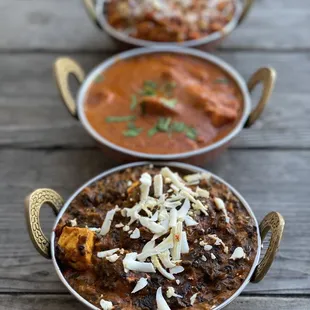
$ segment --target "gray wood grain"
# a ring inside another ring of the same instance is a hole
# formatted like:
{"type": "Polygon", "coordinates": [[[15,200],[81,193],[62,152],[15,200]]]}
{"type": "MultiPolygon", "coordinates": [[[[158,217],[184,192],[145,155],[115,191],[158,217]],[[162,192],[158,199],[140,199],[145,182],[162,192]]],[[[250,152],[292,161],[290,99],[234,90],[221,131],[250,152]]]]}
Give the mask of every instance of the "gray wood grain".
{"type": "MultiPolygon", "coordinates": [[[[0,50],[64,50],[99,51],[116,50],[109,38],[94,27],[85,12],[81,1],[73,0],[60,1],[50,0],[41,1],[37,0],[0,0],[0,7],[1,16],[0,21],[0,50]]],[[[263,0],[257,0],[255,5],[248,18],[240,28],[234,32],[230,38],[224,44],[223,48],[252,49],[285,49],[292,50],[309,48],[310,9],[308,0],[279,0],[275,1],[263,0]]]]}
{"type": "MultiPolygon", "coordinates": [[[[0,146],[36,148],[41,147],[51,148],[56,146],[68,148],[73,147],[94,147],[94,142],[85,132],[79,122],[70,117],[59,96],[52,73],[52,64],[60,54],[38,54],[23,54],[3,55],[0,64],[0,71],[5,73],[0,76],[0,146]]],[[[272,97],[263,115],[252,128],[243,130],[241,134],[234,142],[234,147],[308,148],[310,147],[310,123],[307,116],[310,112],[309,98],[310,90],[307,83],[310,75],[310,58],[308,53],[271,53],[249,52],[218,52],[217,54],[235,67],[246,80],[257,68],[267,65],[275,67],[278,72],[278,81],[272,97]]],[[[109,55],[107,54],[87,54],[72,54],[73,58],[80,62],[87,72],[109,55]]],[[[257,102],[257,96],[253,96],[253,105],[257,102]]]]}
{"type": "MultiPolygon", "coordinates": [[[[43,309],[48,310],[57,310],[61,308],[68,310],[81,310],[86,308],[82,304],[75,300],[73,296],[67,295],[0,295],[0,310],[5,310],[9,309],[14,310],[39,310],[43,309]]],[[[298,310],[309,310],[309,305],[310,301],[308,297],[303,298],[263,297],[250,297],[240,296],[235,300],[225,309],[230,310],[266,309],[279,310],[289,310],[293,309],[298,310]]]]}
{"type": "MultiPolygon", "coordinates": [[[[246,289],[253,294],[310,294],[310,250],[309,245],[310,239],[309,220],[310,216],[309,199],[310,151],[266,151],[230,150],[216,162],[209,165],[209,169],[225,179],[241,192],[252,207],[259,221],[269,212],[275,210],[281,212],[286,220],[286,227],[281,249],[270,271],[264,280],[258,284],[250,284],[246,289]]],[[[110,167],[114,164],[105,158],[104,153],[94,150],[57,150],[35,150],[1,150],[0,155],[0,195],[1,199],[0,218],[0,292],[33,292],[40,293],[65,292],[66,290],[58,279],[50,261],[43,258],[35,251],[28,237],[24,221],[23,198],[33,190],[40,187],[49,187],[54,189],[66,198],[90,178],[110,167]]],[[[43,213],[41,218],[45,231],[50,231],[53,220],[52,212],[47,208],[43,213]]]]}

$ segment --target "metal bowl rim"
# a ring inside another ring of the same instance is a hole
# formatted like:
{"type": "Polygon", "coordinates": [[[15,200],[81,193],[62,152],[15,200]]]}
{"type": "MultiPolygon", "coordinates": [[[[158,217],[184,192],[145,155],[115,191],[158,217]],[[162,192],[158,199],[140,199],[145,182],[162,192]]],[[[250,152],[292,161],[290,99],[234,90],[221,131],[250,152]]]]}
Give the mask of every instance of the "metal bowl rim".
{"type": "Polygon", "coordinates": [[[78,116],[83,126],[92,137],[101,144],[105,145],[114,150],[139,159],[156,160],[181,160],[208,152],[218,148],[227,143],[239,133],[244,126],[250,113],[251,107],[251,101],[250,94],[245,81],[241,75],[230,65],[218,57],[211,54],[190,48],[169,46],[162,46],[160,47],[138,48],[123,52],[113,56],[104,61],[93,69],[89,73],[82,84],[77,95],[77,110],[78,116]],[[189,55],[200,58],[215,65],[220,68],[226,73],[235,81],[241,92],[243,99],[243,110],[239,121],[231,131],[221,139],[210,145],[194,150],[182,153],[164,154],[156,154],[139,152],[118,145],[101,136],[97,131],[93,129],[86,116],[84,108],[86,94],[92,83],[99,74],[104,73],[104,71],[115,63],[122,60],[142,55],[158,53],[166,53],[164,52],[178,54],[189,55]]]}
{"type": "Polygon", "coordinates": [[[96,310],[101,310],[89,302],[80,295],[72,288],[63,275],[58,265],[55,255],[55,231],[57,224],[72,201],[84,188],[97,181],[109,175],[129,168],[147,165],[162,166],[167,166],[173,168],[178,168],[188,170],[189,173],[206,172],[210,174],[215,179],[227,186],[238,198],[246,209],[256,225],[257,237],[257,253],[249,273],[243,283],[233,295],[221,304],[214,308],[214,310],[219,310],[223,308],[233,301],[242,292],[249,282],[259,262],[261,251],[261,240],[258,222],[253,211],[247,202],[239,192],[228,183],[218,176],[205,169],[193,165],[176,162],[157,162],[146,161],[142,162],[138,162],[122,165],[108,170],[96,176],[88,181],[75,191],[64,204],[55,221],[51,235],[51,254],[54,267],[59,278],[70,292],[73,295],[81,302],[91,309],[96,310]]]}

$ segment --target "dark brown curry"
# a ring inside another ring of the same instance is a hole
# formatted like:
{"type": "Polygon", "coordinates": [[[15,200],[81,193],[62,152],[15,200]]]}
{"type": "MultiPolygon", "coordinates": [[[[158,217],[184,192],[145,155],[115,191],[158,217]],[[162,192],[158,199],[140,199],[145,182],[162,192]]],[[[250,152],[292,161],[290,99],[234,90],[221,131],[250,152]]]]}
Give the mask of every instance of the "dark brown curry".
{"type": "Polygon", "coordinates": [[[253,220],[236,196],[224,185],[205,174],[195,174],[184,177],[184,171],[180,171],[176,174],[167,168],[137,167],[112,174],[88,186],[73,200],[56,227],[56,258],[65,278],[75,291],[91,303],[104,309],[127,310],[136,309],[143,310],[164,309],[155,294],[161,288],[164,301],[170,309],[182,309],[188,307],[192,309],[209,309],[224,302],[240,287],[248,275],[255,259],[257,248],[257,230],[253,220]],[[144,283],[135,293],[131,293],[142,278],[144,283]],[[154,233],[159,227],[165,227],[164,231],[154,233]],[[149,272],[141,272],[146,267],[151,268],[149,272]],[[161,179],[164,185],[159,187],[161,179]]]}
{"type": "Polygon", "coordinates": [[[150,154],[170,154],[191,151],[211,144],[223,138],[234,128],[240,119],[243,109],[243,98],[240,90],[232,78],[216,65],[199,58],[179,54],[157,53],[148,55],[137,56],[126,60],[120,60],[105,70],[94,82],[89,88],[85,104],[85,112],[90,125],[103,137],[117,145],[133,150],[150,154]]]}

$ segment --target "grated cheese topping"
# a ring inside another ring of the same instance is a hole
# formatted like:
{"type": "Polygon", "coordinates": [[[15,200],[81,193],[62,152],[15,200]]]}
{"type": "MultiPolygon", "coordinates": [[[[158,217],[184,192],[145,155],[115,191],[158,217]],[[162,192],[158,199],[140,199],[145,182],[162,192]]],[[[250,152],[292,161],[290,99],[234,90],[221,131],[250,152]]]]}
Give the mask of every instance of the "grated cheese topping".
{"type": "Polygon", "coordinates": [[[234,260],[241,259],[246,257],[246,255],[243,249],[244,248],[238,247],[234,250],[234,251],[230,258],[230,259],[234,260]]]}

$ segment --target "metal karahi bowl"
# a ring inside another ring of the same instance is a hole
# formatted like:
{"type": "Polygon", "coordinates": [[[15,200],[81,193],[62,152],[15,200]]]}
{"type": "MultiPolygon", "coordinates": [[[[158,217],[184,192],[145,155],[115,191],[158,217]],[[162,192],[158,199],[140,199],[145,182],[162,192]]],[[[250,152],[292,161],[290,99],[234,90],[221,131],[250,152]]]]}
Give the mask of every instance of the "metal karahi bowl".
{"type": "MultiPolygon", "coordinates": [[[[230,303],[242,292],[249,282],[255,283],[261,281],[268,271],[274,259],[282,237],[285,223],[283,218],[278,212],[272,212],[265,216],[265,217],[259,225],[252,209],[245,200],[233,187],[217,176],[201,168],[183,163],[169,162],[156,163],[152,162],[138,162],[124,165],[111,169],[100,174],[87,182],[83,185],[64,202],[63,198],[59,194],[53,190],[45,188],[36,190],[29,195],[25,200],[25,214],[30,237],[37,251],[43,256],[52,260],[57,274],[62,282],[73,295],[82,303],[90,309],[94,309],[98,310],[98,308],[86,300],[73,289],[62,274],[55,256],[55,229],[59,221],[75,197],[86,187],[95,182],[112,174],[131,168],[153,164],[151,165],[159,167],[167,166],[173,169],[178,169],[188,173],[196,173],[207,172],[215,179],[228,187],[240,201],[254,222],[257,229],[258,240],[257,245],[257,251],[255,259],[248,275],[242,284],[235,293],[222,303],[216,306],[214,310],[222,309],[230,303]],[[57,216],[50,238],[46,237],[43,232],[40,223],[40,210],[43,204],[47,204],[51,206],[57,216]],[[268,232],[272,232],[269,245],[263,257],[261,259],[261,249],[262,243],[268,232]]],[[[202,304],[197,304],[193,309],[200,309],[204,308],[202,304]]]]}
{"type": "Polygon", "coordinates": [[[232,19],[224,28],[220,30],[198,39],[181,42],[157,42],[134,38],[122,32],[117,30],[108,23],[105,16],[105,6],[106,0],[84,0],[84,5],[89,16],[98,28],[108,34],[121,48],[138,47],[162,46],[169,45],[188,47],[196,47],[200,49],[206,50],[215,48],[220,43],[243,22],[245,18],[248,14],[254,3],[254,0],[235,0],[235,12],[232,19]]]}
{"type": "Polygon", "coordinates": [[[103,148],[107,155],[122,162],[127,162],[139,160],[162,160],[166,161],[175,160],[201,165],[208,161],[217,157],[223,150],[227,148],[232,139],[238,135],[243,128],[250,127],[258,119],[267,103],[272,93],[276,78],[276,73],[274,69],[269,67],[263,67],[257,70],[251,77],[247,83],[240,74],[232,66],[215,56],[195,49],[180,47],[167,47],[139,48],[120,53],[107,59],[93,69],[86,77],[84,72],[80,65],[71,59],[66,57],[62,57],[57,59],[54,65],[54,71],[56,80],[60,93],[65,104],[70,112],[74,117],[78,118],[84,128],[99,144],[103,148]],[[89,88],[98,75],[117,62],[142,55],[154,54],[156,53],[168,53],[194,56],[213,64],[223,70],[238,86],[243,97],[243,111],[238,123],[227,135],[210,145],[191,151],[181,153],[167,154],[155,154],[138,152],[117,145],[111,142],[100,135],[93,129],[86,116],[84,108],[85,100],[89,88]],[[76,99],[72,94],[69,87],[69,74],[73,74],[81,84],[76,99]],[[250,94],[258,83],[263,83],[262,92],[258,104],[253,108],[253,106],[250,94]]]}

